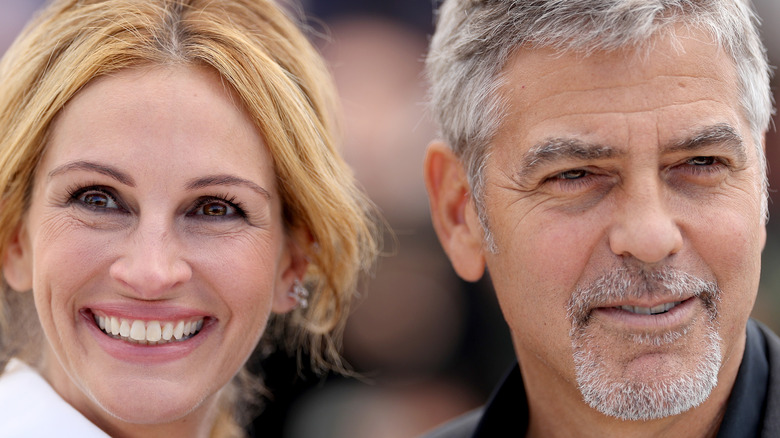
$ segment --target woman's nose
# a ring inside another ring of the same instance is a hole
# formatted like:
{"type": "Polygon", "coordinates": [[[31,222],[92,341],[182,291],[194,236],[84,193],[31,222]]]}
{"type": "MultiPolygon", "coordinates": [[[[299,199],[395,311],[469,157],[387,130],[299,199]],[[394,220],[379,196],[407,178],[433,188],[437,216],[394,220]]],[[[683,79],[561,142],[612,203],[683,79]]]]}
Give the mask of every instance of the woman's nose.
{"type": "Polygon", "coordinates": [[[120,257],[111,265],[110,272],[111,277],[130,288],[138,298],[151,300],[164,298],[179,286],[189,281],[192,275],[191,267],[184,257],[182,247],[171,226],[160,221],[156,223],[152,221],[141,221],[136,229],[126,237],[126,242],[117,244],[125,245],[120,257]]]}

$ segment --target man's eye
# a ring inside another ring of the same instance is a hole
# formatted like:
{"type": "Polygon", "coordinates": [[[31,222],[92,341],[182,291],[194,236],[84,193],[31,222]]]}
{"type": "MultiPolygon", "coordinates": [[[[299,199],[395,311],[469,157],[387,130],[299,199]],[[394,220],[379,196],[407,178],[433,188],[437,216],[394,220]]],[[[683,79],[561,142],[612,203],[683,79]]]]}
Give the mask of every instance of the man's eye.
{"type": "Polygon", "coordinates": [[[697,156],[687,160],[687,163],[696,166],[711,166],[717,162],[715,158],[710,156],[697,156]]]}
{"type": "Polygon", "coordinates": [[[610,180],[604,175],[587,168],[579,168],[566,170],[553,174],[546,179],[545,183],[549,188],[557,193],[565,194],[580,194],[586,191],[596,189],[600,187],[604,187],[610,180]]]}
{"type": "Polygon", "coordinates": [[[569,180],[580,179],[588,175],[588,171],[581,169],[577,169],[573,170],[570,170],[562,172],[558,175],[558,179],[569,180]]]}

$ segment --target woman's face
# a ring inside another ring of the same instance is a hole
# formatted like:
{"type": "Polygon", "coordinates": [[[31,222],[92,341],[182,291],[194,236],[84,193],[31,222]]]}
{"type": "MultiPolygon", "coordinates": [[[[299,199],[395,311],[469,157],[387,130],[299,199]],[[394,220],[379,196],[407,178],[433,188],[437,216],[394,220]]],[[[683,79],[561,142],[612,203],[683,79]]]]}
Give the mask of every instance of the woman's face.
{"type": "Polygon", "coordinates": [[[271,311],[286,312],[295,304],[285,293],[306,267],[299,250],[287,239],[281,219],[281,206],[271,158],[262,138],[235,97],[225,89],[218,76],[206,68],[180,67],[134,68],[94,81],[69,102],[52,127],[50,141],[35,178],[29,211],[5,261],[4,274],[14,290],[32,289],[38,314],[48,341],[43,374],[67,401],[108,432],[137,423],[191,423],[192,418],[206,419],[218,392],[236,374],[259,340],[271,311]]]}

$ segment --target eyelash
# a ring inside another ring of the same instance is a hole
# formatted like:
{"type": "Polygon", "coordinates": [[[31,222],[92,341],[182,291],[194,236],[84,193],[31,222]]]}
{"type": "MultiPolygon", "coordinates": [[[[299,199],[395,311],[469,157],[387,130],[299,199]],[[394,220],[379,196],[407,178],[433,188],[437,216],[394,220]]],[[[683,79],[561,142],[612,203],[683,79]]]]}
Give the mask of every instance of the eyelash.
{"type": "MultiPolygon", "coordinates": [[[[559,172],[547,178],[544,182],[555,184],[562,190],[575,192],[584,188],[594,183],[593,179],[598,177],[598,174],[584,168],[574,168],[559,172]],[[582,176],[575,178],[565,178],[564,175],[568,173],[582,173],[582,176]]],[[[679,164],[672,167],[682,169],[693,176],[707,176],[717,174],[729,165],[721,158],[713,156],[696,156],[687,159],[679,164]],[[707,164],[694,164],[693,160],[707,160],[707,164]]]]}
{"type": "Polygon", "coordinates": [[[592,179],[596,178],[598,175],[586,169],[577,168],[563,171],[555,174],[545,180],[546,183],[551,183],[557,185],[561,190],[575,192],[582,189],[587,186],[593,184],[592,179]],[[582,176],[577,178],[565,178],[564,175],[568,173],[572,173],[574,172],[582,172],[582,176]]]}
{"type": "MultiPolygon", "coordinates": [[[[117,210],[121,212],[126,212],[127,210],[113,191],[108,187],[97,184],[89,184],[91,185],[69,187],[66,191],[68,198],[67,204],[72,205],[75,203],[82,207],[93,211],[102,212],[108,212],[113,210],[117,210]],[[85,193],[94,192],[103,194],[116,204],[119,208],[118,209],[97,207],[83,201],[81,198],[85,193]]],[[[234,210],[233,214],[241,218],[247,217],[243,204],[233,196],[225,194],[214,196],[205,196],[197,199],[193,206],[185,216],[202,216],[210,221],[233,216],[230,213],[223,216],[212,216],[205,214],[198,214],[201,208],[211,203],[221,203],[234,210]]]]}
{"type": "MultiPolygon", "coordinates": [[[[243,204],[235,198],[237,197],[225,194],[225,195],[203,197],[198,199],[192,209],[187,214],[187,216],[199,216],[198,211],[204,206],[211,203],[222,203],[235,210],[234,214],[242,218],[246,218],[247,216],[243,204]]],[[[219,216],[213,216],[202,214],[206,218],[212,219],[228,217],[231,215],[219,216]]]]}
{"type": "Polygon", "coordinates": [[[704,176],[720,172],[727,164],[720,158],[712,156],[698,156],[692,157],[680,164],[688,168],[689,172],[694,175],[702,175],[704,176]],[[691,162],[698,159],[705,159],[712,162],[705,164],[700,165],[694,164],[691,162]]]}
{"type": "Polygon", "coordinates": [[[73,203],[77,203],[82,207],[95,211],[106,212],[110,210],[117,210],[113,208],[100,208],[89,204],[80,199],[85,193],[92,192],[100,193],[106,196],[118,206],[119,211],[126,212],[127,210],[110,188],[96,184],[92,185],[78,186],[67,188],[68,199],[67,204],[72,205],[73,203]]]}

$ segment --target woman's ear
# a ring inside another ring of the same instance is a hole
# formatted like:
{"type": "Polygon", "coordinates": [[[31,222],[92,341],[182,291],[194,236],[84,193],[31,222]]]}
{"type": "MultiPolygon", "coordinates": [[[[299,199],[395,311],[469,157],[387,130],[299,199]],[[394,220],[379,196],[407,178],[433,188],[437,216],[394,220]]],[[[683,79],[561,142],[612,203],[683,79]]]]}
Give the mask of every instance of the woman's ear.
{"type": "Polygon", "coordinates": [[[446,144],[434,141],[428,148],[424,165],[424,177],[428,193],[433,225],[441,243],[457,274],[466,281],[477,281],[482,277],[485,267],[485,261],[483,243],[483,231],[479,221],[467,177],[461,162],[446,144]]]}
{"type": "Polygon", "coordinates": [[[32,290],[32,257],[29,239],[24,224],[20,223],[16,228],[12,234],[3,256],[2,265],[3,276],[7,284],[16,291],[21,292],[32,290]]]}
{"type": "Polygon", "coordinates": [[[272,307],[272,311],[276,313],[286,313],[296,308],[300,304],[290,293],[293,289],[296,280],[302,280],[306,273],[309,263],[309,259],[304,249],[314,245],[313,240],[309,232],[304,229],[298,229],[287,233],[285,247],[279,265],[279,274],[274,295],[272,307]]]}

